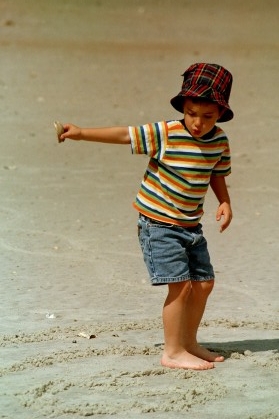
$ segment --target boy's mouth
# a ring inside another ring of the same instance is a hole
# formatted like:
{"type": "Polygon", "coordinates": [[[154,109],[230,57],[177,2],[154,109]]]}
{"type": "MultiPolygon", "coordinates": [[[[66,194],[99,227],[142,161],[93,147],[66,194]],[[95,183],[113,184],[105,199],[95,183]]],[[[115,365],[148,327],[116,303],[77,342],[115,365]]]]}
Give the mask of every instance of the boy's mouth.
{"type": "Polygon", "coordinates": [[[193,136],[197,137],[201,135],[202,131],[200,130],[194,129],[192,130],[193,136]]]}

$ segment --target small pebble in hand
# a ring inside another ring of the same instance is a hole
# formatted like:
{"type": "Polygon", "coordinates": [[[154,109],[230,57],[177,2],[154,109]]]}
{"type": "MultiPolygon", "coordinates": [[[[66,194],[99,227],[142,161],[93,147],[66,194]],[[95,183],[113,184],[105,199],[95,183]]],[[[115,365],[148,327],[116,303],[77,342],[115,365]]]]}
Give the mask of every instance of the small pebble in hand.
{"type": "Polygon", "coordinates": [[[65,141],[65,140],[60,138],[61,134],[65,133],[64,132],[64,128],[62,124],[58,121],[55,121],[54,124],[54,126],[56,130],[58,141],[60,143],[65,141]]]}

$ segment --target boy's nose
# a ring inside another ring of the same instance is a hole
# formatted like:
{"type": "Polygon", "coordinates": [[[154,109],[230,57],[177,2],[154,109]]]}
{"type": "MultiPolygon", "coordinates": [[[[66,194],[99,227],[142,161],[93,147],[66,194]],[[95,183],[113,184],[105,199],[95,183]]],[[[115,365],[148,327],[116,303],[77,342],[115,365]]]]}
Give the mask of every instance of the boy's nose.
{"type": "Polygon", "coordinates": [[[202,122],[201,118],[197,117],[196,119],[195,117],[194,123],[196,127],[201,127],[202,126],[202,122]]]}

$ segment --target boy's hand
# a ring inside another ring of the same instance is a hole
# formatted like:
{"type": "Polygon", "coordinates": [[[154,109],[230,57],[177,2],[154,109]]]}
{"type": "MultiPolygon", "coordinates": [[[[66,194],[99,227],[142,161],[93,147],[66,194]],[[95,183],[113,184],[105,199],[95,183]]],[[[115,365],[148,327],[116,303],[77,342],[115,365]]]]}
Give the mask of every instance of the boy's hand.
{"type": "Polygon", "coordinates": [[[216,215],[216,221],[220,221],[222,218],[222,222],[220,228],[220,232],[222,233],[229,225],[232,219],[232,210],[230,204],[226,202],[223,202],[223,203],[219,205],[216,215]]]}
{"type": "Polygon", "coordinates": [[[60,135],[61,142],[67,138],[74,140],[81,140],[82,136],[81,135],[81,128],[72,124],[65,124],[63,125],[64,131],[64,133],[60,135]]]}

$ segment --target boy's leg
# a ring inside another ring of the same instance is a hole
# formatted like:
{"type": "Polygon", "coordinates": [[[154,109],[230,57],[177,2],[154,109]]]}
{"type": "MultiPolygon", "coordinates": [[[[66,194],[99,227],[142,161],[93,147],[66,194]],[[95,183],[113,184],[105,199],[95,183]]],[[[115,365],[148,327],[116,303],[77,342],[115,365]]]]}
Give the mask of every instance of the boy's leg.
{"type": "MultiPolygon", "coordinates": [[[[185,339],[185,326],[188,322],[190,327],[196,327],[196,322],[192,325],[187,318],[189,316],[188,301],[192,292],[192,285],[191,281],[186,281],[184,282],[168,284],[169,290],[168,295],[165,302],[163,310],[163,317],[165,340],[165,347],[161,362],[162,365],[167,367],[199,370],[203,370],[213,368],[214,364],[203,359],[189,352],[185,347],[190,341],[185,339]]],[[[193,296],[189,305],[192,306],[194,301],[193,296]]]]}
{"type": "Polygon", "coordinates": [[[209,281],[192,281],[191,291],[187,300],[185,312],[184,335],[184,348],[190,353],[198,357],[211,362],[220,362],[224,361],[224,357],[216,353],[212,352],[201,346],[197,343],[197,333],[205,308],[208,297],[213,288],[214,284],[214,279],[209,281]]]}

